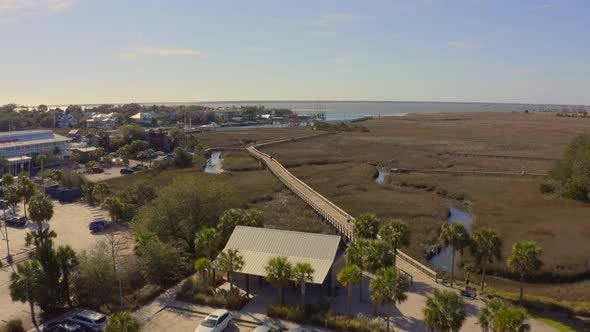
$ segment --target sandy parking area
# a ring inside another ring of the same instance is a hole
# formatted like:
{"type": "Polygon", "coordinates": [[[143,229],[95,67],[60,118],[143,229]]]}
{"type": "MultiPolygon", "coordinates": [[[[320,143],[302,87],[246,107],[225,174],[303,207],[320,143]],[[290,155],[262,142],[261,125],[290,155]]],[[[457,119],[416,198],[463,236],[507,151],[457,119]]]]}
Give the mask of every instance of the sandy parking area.
{"type": "MultiPolygon", "coordinates": [[[[166,308],[150,318],[150,319],[144,326],[144,332],[193,332],[195,329],[205,317],[205,315],[170,308],[166,308]]],[[[224,330],[224,332],[251,331],[256,327],[250,324],[233,322],[229,327],[224,330]]]]}
{"type": "MultiPolygon", "coordinates": [[[[69,245],[77,252],[91,247],[98,241],[105,238],[108,232],[91,234],[88,228],[88,223],[92,220],[96,218],[108,217],[107,213],[96,206],[94,207],[79,203],[61,204],[54,200],[54,214],[49,223],[49,227],[56,232],[58,236],[55,240],[56,246],[63,245],[69,245]]],[[[30,320],[29,316],[28,305],[16,302],[12,302],[9,293],[9,284],[12,267],[5,265],[0,270],[0,321],[5,321],[12,318],[21,317],[25,321],[30,320]]],[[[22,229],[8,227],[8,237],[10,245],[11,254],[14,255],[16,260],[23,258],[25,254],[29,249],[25,245],[25,239],[26,233],[36,228],[36,226],[30,222],[22,229]]],[[[0,234],[0,256],[2,256],[4,261],[7,253],[6,244],[6,237],[4,233],[0,234]]],[[[19,215],[25,215],[21,205],[17,210],[19,215]]],[[[115,230],[115,234],[122,236],[126,235],[127,233],[115,230]]]]}

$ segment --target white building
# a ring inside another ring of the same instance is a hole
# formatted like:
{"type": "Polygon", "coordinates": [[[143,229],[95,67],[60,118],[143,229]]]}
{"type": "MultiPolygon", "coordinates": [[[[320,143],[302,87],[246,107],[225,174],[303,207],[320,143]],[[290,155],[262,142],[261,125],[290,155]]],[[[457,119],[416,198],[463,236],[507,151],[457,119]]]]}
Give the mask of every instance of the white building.
{"type": "Polygon", "coordinates": [[[98,113],[92,113],[92,116],[86,121],[88,129],[89,128],[112,129],[116,125],[116,120],[114,112],[108,114],[98,113]]]}
{"type": "Polygon", "coordinates": [[[69,128],[76,127],[78,124],[78,120],[70,113],[64,113],[60,114],[56,114],[55,119],[56,127],[61,128],[69,128]]]}
{"type": "Polygon", "coordinates": [[[154,116],[152,113],[146,112],[139,112],[130,117],[131,120],[139,124],[146,125],[151,125],[153,122],[154,116]]]}
{"type": "Polygon", "coordinates": [[[0,133],[0,155],[8,160],[8,171],[15,174],[23,170],[29,170],[31,161],[40,153],[51,154],[52,157],[59,161],[69,158],[69,154],[68,149],[71,139],[54,133],[49,130],[28,130],[22,131],[4,132],[0,133]]]}

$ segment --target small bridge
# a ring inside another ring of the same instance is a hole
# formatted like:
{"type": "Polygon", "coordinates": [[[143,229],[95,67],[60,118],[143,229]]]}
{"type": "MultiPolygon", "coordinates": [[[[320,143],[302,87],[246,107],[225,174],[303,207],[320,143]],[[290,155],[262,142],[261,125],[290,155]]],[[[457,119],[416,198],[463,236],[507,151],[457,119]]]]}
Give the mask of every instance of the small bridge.
{"type": "MultiPolygon", "coordinates": [[[[294,193],[311,207],[348,241],[355,241],[353,229],[354,218],[346,212],[292,174],[274,158],[267,154],[258,150],[257,147],[319,136],[328,133],[316,133],[318,134],[307,135],[284,139],[275,140],[254,145],[253,144],[246,147],[246,151],[253,157],[258,160],[294,193]]],[[[416,271],[428,280],[437,282],[437,273],[433,270],[399,250],[398,251],[397,267],[416,278],[416,271]]]]}

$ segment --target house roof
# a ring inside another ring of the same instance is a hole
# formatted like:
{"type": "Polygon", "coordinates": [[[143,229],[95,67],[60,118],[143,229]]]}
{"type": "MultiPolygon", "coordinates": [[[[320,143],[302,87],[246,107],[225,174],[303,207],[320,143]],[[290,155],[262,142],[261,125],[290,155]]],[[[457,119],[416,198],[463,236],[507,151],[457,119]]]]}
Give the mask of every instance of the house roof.
{"type": "Polygon", "coordinates": [[[313,266],[314,271],[312,283],[322,284],[328,273],[335,259],[340,240],[339,236],[262,228],[242,226],[236,226],[224,249],[238,249],[245,263],[241,273],[262,276],[266,275],[265,267],[270,258],[281,256],[286,256],[291,263],[306,262],[313,266]]]}

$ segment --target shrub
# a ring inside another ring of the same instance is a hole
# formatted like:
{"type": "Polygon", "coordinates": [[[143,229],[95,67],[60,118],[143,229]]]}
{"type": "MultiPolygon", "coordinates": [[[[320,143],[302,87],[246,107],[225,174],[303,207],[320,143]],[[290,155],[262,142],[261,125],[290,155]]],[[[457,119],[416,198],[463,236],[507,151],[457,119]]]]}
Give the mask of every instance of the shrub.
{"type": "Polygon", "coordinates": [[[5,332],[23,332],[25,331],[22,325],[22,321],[19,319],[10,319],[3,328],[2,331],[5,332]]]}
{"type": "Polygon", "coordinates": [[[552,184],[546,183],[541,183],[539,187],[541,193],[546,194],[550,193],[554,193],[555,192],[555,188],[552,184]]]}
{"type": "Polygon", "coordinates": [[[242,295],[238,289],[234,289],[230,291],[222,289],[218,291],[211,287],[206,286],[199,278],[190,278],[181,284],[176,294],[178,300],[197,304],[201,304],[216,307],[221,307],[232,310],[240,310],[248,302],[248,298],[242,295]]]}
{"type": "Polygon", "coordinates": [[[154,299],[164,291],[164,288],[161,287],[157,285],[149,284],[147,285],[146,285],[138,291],[137,296],[137,302],[142,305],[146,304],[154,299]]]}
{"type": "Polygon", "coordinates": [[[148,282],[160,285],[171,285],[179,278],[179,269],[182,265],[177,250],[171,246],[158,240],[153,240],[147,242],[143,247],[139,248],[137,252],[139,257],[140,267],[141,273],[148,282]]]}
{"type": "Polygon", "coordinates": [[[304,313],[301,309],[297,307],[293,307],[277,305],[269,305],[266,312],[269,317],[274,317],[276,318],[288,320],[293,322],[302,323],[304,322],[304,313]]]}
{"type": "Polygon", "coordinates": [[[362,317],[348,316],[335,314],[329,311],[322,310],[319,308],[311,308],[310,312],[314,312],[310,319],[306,320],[303,311],[298,307],[294,307],[275,305],[269,305],[267,308],[267,314],[269,317],[273,317],[299,323],[307,323],[328,328],[332,330],[340,331],[361,332],[369,332],[382,331],[384,330],[380,322],[376,320],[371,320],[362,317]]]}

